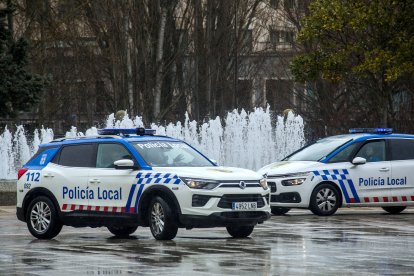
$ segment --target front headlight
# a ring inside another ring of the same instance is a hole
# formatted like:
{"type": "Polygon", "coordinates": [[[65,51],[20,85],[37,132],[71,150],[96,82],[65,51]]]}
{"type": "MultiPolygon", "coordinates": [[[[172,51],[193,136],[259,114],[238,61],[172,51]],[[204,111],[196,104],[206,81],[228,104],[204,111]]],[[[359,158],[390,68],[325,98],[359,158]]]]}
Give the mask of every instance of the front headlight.
{"type": "Polygon", "coordinates": [[[263,189],[266,190],[268,189],[268,186],[266,178],[264,178],[260,180],[260,184],[263,189]]]}
{"type": "Polygon", "coordinates": [[[306,178],[296,178],[294,179],[290,179],[282,180],[281,182],[283,186],[294,186],[303,184],[305,182],[306,178]]]}
{"type": "Polygon", "coordinates": [[[181,178],[188,187],[194,189],[206,189],[210,190],[215,188],[216,187],[220,184],[219,182],[214,180],[200,179],[185,178],[181,178]]]}

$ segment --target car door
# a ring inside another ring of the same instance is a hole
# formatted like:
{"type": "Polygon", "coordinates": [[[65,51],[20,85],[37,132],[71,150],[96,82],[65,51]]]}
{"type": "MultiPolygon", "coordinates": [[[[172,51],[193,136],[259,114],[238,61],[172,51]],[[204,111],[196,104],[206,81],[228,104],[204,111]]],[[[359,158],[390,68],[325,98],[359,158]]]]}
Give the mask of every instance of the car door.
{"type": "Polygon", "coordinates": [[[387,155],[387,145],[385,139],[372,139],[365,142],[357,152],[354,157],[361,157],[367,160],[365,164],[353,165],[349,168],[349,175],[352,180],[356,195],[357,195],[356,199],[353,203],[359,203],[371,205],[386,205],[388,201],[389,203],[390,189],[386,182],[391,175],[391,163],[387,155]]]}
{"type": "Polygon", "coordinates": [[[125,208],[132,185],[136,180],[137,171],[132,169],[115,169],[114,162],[121,159],[129,159],[134,160],[133,156],[125,146],[119,143],[99,143],[97,147],[96,164],[95,168],[90,170],[88,182],[89,188],[94,190],[95,196],[89,199],[89,203],[91,210],[95,211],[114,212],[126,212],[125,208]]]}
{"type": "Polygon", "coordinates": [[[93,144],[64,145],[51,162],[44,169],[42,173],[43,178],[43,182],[53,193],[59,202],[60,207],[62,211],[72,211],[85,209],[88,204],[88,199],[91,195],[87,183],[90,169],[94,166],[95,160],[95,145],[93,144]]]}
{"type": "Polygon", "coordinates": [[[387,183],[390,188],[391,194],[391,198],[392,202],[414,202],[414,139],[406,138],[394,138],[389,140],[391,156],[392,176],[387,183]]]}

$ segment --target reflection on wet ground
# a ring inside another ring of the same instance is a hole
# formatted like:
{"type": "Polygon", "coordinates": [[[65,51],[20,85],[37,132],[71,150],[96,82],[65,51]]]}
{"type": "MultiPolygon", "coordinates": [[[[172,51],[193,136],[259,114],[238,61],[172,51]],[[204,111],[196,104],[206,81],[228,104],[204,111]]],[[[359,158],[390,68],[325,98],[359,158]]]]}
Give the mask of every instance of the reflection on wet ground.
{"type": "Polygon", "coordinates": [[[54,240],[49,241],[35,240],[28,232],[24,223],[17,221],[12,208],[0,207],[0,275],[110,275],[133,274],[162,274],[175,275],[192,274],[219,275],[223,274],[246,275],[332,275],[340,273],[364,275],[393,274],[414,274],[414,264],[412,260],[414,253],[414,208],[409,209],[399,215],[387,215],[380,208],[341,209],[337,215],[329,217],[317,217],[306,211],[298,210],[281,217],[274,217],[264,224],[257,226],[250,239],[231,239],[224,228],[180,230],[176,239],[172,241],[155,241],[147,228],[139,228],[130,239],[116,239],[104,228],[77,228],[65,227],[59,236],[54,240]]]}

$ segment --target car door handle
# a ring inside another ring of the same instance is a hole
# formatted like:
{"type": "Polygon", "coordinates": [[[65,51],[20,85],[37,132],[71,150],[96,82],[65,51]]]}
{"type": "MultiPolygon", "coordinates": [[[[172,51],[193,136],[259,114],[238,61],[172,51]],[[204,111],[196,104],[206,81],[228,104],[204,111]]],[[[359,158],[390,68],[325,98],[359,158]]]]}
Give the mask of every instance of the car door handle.
{"type": "Polygon", "coordinates": [[[48,174],[44,174],[44,177],[54,177],[54,174],[50,173],[46,173],[48,174]]]}
{"type": "Polygon", "coordinates": [[[380,169],[379,170],[379,171],[383,172],[387,172],[391,169],[387,168],[382,168],[380,169]]]}
{"type": "Polygon", "coordinates": [[[88,181],[90,182],[88,183],[94,184],[96,184],[100,183],[100,179],[92,179],[88,181]]]}

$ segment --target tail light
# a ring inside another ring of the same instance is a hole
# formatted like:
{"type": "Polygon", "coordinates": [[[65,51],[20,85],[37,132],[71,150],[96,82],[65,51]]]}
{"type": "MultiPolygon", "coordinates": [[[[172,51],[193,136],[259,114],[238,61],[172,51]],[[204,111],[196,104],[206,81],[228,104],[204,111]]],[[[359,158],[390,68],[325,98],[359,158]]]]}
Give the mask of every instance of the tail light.
{"type": "Polygon", "coordinates": [[[28,168],[22,168],[18,170],[18,181],[21,177],[22,176],[28,171],[28,168]]]}

